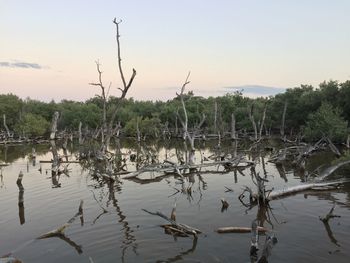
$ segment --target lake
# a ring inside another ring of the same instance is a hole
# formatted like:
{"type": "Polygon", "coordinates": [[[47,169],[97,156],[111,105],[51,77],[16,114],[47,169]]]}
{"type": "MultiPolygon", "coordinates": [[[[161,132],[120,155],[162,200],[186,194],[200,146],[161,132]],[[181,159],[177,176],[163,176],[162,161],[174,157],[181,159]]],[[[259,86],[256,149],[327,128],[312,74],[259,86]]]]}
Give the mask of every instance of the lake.
{"type": "MultiPolygon", "coordinates": [[[[271,210],[263,211],[256,206],[250,209],[242,205],[238,198],[244,186],[254,187],[249,168],[239,171],[225,171],[223,167],[218,166],[208,167],[185,178],[183,182],[176,176],[170,175],[158,180],[134,181],[121,178],[113,183],[108,183],[93,177],[90,170],[83,167],[78,163],[69,164],[69,175],[62,174],[55,178],[51,178],[51,163],[39,163],[53,159],[49,145],[0,146],[0,163],[9,165],[1,167],[0,198],[0,256],[10,253],[24,262],[223,262],[252,262],[249,255],[251,234],[218,234],[216,228],[227,226],[250,227],[253,220],[258,217],[263,219],[263,224],[278,238],[278,242],[273,248],[268,262],[349,262],[350,252],[350,184],[346,183],[338,189],[323,191],[308,191],[270,202],[271,210]],[[160,225],[167,223],[163,218],[149,214],[141,210],[160,211],[169,216],[176,201],[176,221],[202,230],[197,239],[190,237],[176,237],[166,234],[160,225]],[[78,212],[80,200],[83,200],[83,217],[79,216],[66,228],[64,237],[36,239],[40,236],[63,225],[78,212]],[[328,227],[319,220],[319,216],[325,216],[335,203],[334,213],[342,217],[330,219],[328,227]],[[24,174],[22,182],[25,191],[20,191],[16,181],[20,170],[24,174]],[[221,197],[228,201],[229,205],[228,210],[221,211],[221,197]],[[29,156],[34,146],[37,156],[35,162],[29,156]]],[[[300,184],[305,180],[295,170],[292,165],[287,163],[277,169],[275,164],[267,162],[272,151],[262,150],[251,154],[246,151],[247,146],[241,143],[238,152],[245,155],[248,160],[257,160],[256,171],[261,175],[266,176],[268,188],[280,189],[300,184]]],[[[182,155],[181,143],[167,142],[139,146],[131,141],[120,141],[121,149],[127,159],[131,153],[145,150],[154,152],[160,162],[167,156],[175,160],[179,146],[182,155]]],[[[312,172],[323,163],[327,167],[335,158],[331,152],[321,152],[313,155],[307,162],[306,170],[312,172]]],[[[208,157],[218,152],[215,141],[203,144],[199,147],[202,156],[208,157]]],[[[74,160],[79,146],[70,145],[69,160],[74,160]]],[[[340,169],[333,177],[348,177],[350,169],[340,169]]],[[[220,147],[223,152],[232,152],[232,142],[226,142],[220,147]]],[[[136,164],[127,160],[127,170],[136,171],[136,164]]],[[[261,235],[259,239],[260,255],[265,241],[265,235],[261,235]]],[[[147,178],[155,178],[157,174],[147,173],[147,178]]],[[[196,161],[201,158],[197,152],[196,161]]]]}

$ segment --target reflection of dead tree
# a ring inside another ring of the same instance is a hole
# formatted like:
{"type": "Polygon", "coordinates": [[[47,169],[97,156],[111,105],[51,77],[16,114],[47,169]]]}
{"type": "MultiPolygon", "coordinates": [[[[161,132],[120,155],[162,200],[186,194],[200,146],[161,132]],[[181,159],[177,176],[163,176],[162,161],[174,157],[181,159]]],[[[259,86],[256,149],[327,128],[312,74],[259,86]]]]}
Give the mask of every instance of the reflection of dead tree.
{"type": "Polygon", "coordinates": [[[18,204],[19,211],[19,215],[20,223],[21,225],[25,223],[24,203],[24,188],[22,184],[23,174],[23,173],[24,172],[20,171],[18,178],[16,182],[17,185],[19,189],[18,204]]]}
{"type": "MultiPolygon", "coordinates": [[[[112,201],[112,203],[116,210],[117,214],[119,218],[118,222],[122,224],[123,228],[122,228],[124,235],[123,246],[121,246],[122,248],[122,262],[124,262],[125,253],[127,248],[131,246],[132,246],[133,251],[136,255],[137,253],[136,248],[137,250],[136,238],[132,233],[134,232],[129,225],[128,221],[126,220],[126,216],[124,215],[122,210],[118,203],[118,201],[115,196],[115,184],[114,182],[110,182],[108,183],[109,195],[109,201],[112,201]]],[[[120,186],[120,182],[117,182],[116,187],[117,191],[121,190],[120,186]]]]}
{"type": "Polygon", "coordinates": [[[98,219],[103,215],[109,212],[101,205],[101,204],[97,199],[94,192],[91,190],[94,199],[102,210],[102,212],[94,219],[92,224],[95,224],[98,219]]]}
{"type": "Polygon", "coordinates": [[[190,254],[194,252],[196,248],[198,239],[196,238],[194,238],[192,242],[192,247],[189,249],[185,251],[181,252],[177,255],[173,257],[168,258],[164,260],[159,260],[155,261],[158,263],[163,262],[172,262],[181,261],[185,259],[183,257],[190,254]]]}
{"type": "Polygon", "coordinates": [[[333,218],[340,217],[342,217],[341,216],[333,214],[333,212],[335,208],[335,203],[333,206],[325,217],[319,217],[319,218],[323,223],[326,229],[327,234],[332,243],[333,243],[339,247],[341,246],[338,243],[338,242],[334,236],[329,224],[329,220],[333,218]]]}
{"type": "Polygon", "coordinates": [[[57,228],[38,237],[37,239],[44,239],[48,238],[57,237],[63,240],[76,249],[79,254],[83,253],[82,252],[82,250],[81,246],[78,245],[67,237],[65,235],[64,230],[68,227],[74,222],[77,217],[80,217],[81,222],[83,225],[83,200],[81,200],[80,203],[77,213],[63,225],[57,228]]]}

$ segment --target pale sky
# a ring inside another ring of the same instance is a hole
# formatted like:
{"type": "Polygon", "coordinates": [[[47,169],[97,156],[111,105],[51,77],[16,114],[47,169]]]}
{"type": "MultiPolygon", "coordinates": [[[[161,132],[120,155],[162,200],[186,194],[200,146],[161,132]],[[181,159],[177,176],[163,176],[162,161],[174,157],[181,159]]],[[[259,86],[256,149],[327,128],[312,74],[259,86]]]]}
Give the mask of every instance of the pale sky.
{"type": "Polygon", "coordinates": [[[191,71],[190,83],[187,88],[202,96],[221,95],[237,87],[247,87],[250,93],[266,95],[270,89],[272,95],[282,89],[307,84],[317,86],[321,81],[333,79],[341,82],[350,79],[350,1],[346,0],[204,0],[93,0],[0,0],[0,93],[12,93],[24,98],[29,96],[33,99],[58,101],[62,99],[83,100],[92,97],[99,92],[98,88],[87,84],[98,81],[95,62],[98,58],[102,66],[104,83],[107,87],[112,82],[111,95],[120,95],[117,89],[121,84],[117,67],[114,17],[124,20],[120,25],[122,56],[125,74],[128,79],[134,67],[137,71],[137,75],[128,95],[137,99],[165,100],[173,98],[185,79],[187,72],[191,71]]]}

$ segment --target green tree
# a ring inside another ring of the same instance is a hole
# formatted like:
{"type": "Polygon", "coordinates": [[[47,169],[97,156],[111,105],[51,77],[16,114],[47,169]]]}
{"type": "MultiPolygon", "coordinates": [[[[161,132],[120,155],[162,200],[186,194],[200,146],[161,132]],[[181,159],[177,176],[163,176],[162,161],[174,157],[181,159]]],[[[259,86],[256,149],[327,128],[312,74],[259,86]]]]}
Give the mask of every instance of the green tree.
{"type": "Polygon", "coordinates": [[[305,138],[308,140],[314,141],[321,138],[323,136],[328,136],[332,140],[340,142],[345,140],[348,131],[347,126],[348,126],[348,122],[344,120],[341,116],[341,111],[337,108],[335,108],[330,104],[324,101],[317,111],[309,114],[307,123],[304,130],[305,138]]]}
{"type": "Polygon", "coordinates": [[[22,119],[16,124],[15,129],[16,133],[24,135],[30,137],[42,136],[43,135],[48,131],[50,124],[46,119],[39,115],[30,113],[25,113],[22,117],[22,119]]]}

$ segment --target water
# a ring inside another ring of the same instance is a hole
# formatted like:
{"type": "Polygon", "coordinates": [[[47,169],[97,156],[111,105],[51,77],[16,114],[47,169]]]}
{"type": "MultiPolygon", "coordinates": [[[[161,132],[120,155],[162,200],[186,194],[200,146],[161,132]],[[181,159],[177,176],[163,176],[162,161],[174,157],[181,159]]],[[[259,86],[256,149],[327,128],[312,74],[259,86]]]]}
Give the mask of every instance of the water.
{"type": "MultiPolygon", "coordinates": [[[[53,187],[58,182],[53,182],[49,169],[51,164],[40,164],[38,160],[49,160],[53,157],[49,150],[49,145],[36,146],[37,160],[35,165],[27,158],[33,146],[0,147],[0,163],[9,162],[9,166],[1,168],[0,195],[0,256],[12,252],[14,256],[26,262],[206,262],[249,262],[250,234],[219,234],[214,231],[219,227],[228,226],[242,226],[249,227],[258,214],[265,214],[256,207],[248,209],[239,202],[238,197],[244,185],[253,187],[249,168],[240,173],[219,173],[223,168],[211,167],[206,170],[212,170],[192,177],[193,184],[191,195],[181,192],[181,183],[171,175],[157,182],[141,183],[123,179],[111,185],[96,180],[78,164],[70,164],[69,177],[63,174],[58,180],[62,187],[53,187]],[[169,216],[175,200],[177,204],[177,221],[200,229],[204,232],[197,239],[168,236],[159,225],[166,223],[162,218],[145,213],[142,209],[162,212],[169,216]],[[37,237],[62,225],[77,213],[80,200],[84,200],[83,209],[83,222],[79,217],[66,229],[64,238],[36,239],[37,237]],[[21,197],[16,182],[20,169],[24,174],[23,208],[17,203],[21,197]],[[225,198],[229,204],[227,211],[221,212],[221,198],[225,198]],[[233,188],[234,192],[225,192],[225,187],[233,188]]],[[[273,231],[278,240],[268,262],[348,262],[350,241],[350,183],[338,189],[324,192],[306,192],[271,202],[271,210],[266,217],[265,226],[273,231]],[[342,216],[330,220],[328,230],[318,218],[327,214],[335,201],[335,214],[342,216]]],[[[256,170],[263,176],[262,154],[268,181],[268,188],[280,189],[284,187],[300,184],[301,180],[293,170],[292,166],[284,165],[285,176],[281,176],[274,164],[267,163],[268,153],[260,153],[259,160],[256,170]]],[[[311,158],[306,167],[311,171],[323,163],[329,164],[334,157],[329,153],[322,153],[311,158]]],[[[160,159],[166,154],[174,157],[176,150],[168,145],[166,153],[163,144],[156,148],[160,159]]],[[[121,142],[123,153],[136,150],[136,146],[121,142]]],[[[201,148],[205,156],[210,156],[212,145],[201,148]]],[[[260,236],[259,245],[263,247],[266,236],[260,236]]],[[[128,163],[128,169],[135,170],[135,165],[128,163]]],[[[346,170],[341,170],[338,175],[346,175],[346,170]]],[[[225,149],[230,150],[231,145],[227,144],[225,149]]],[[[185,187],[190,184],[186,178],[185,187]]]]}

